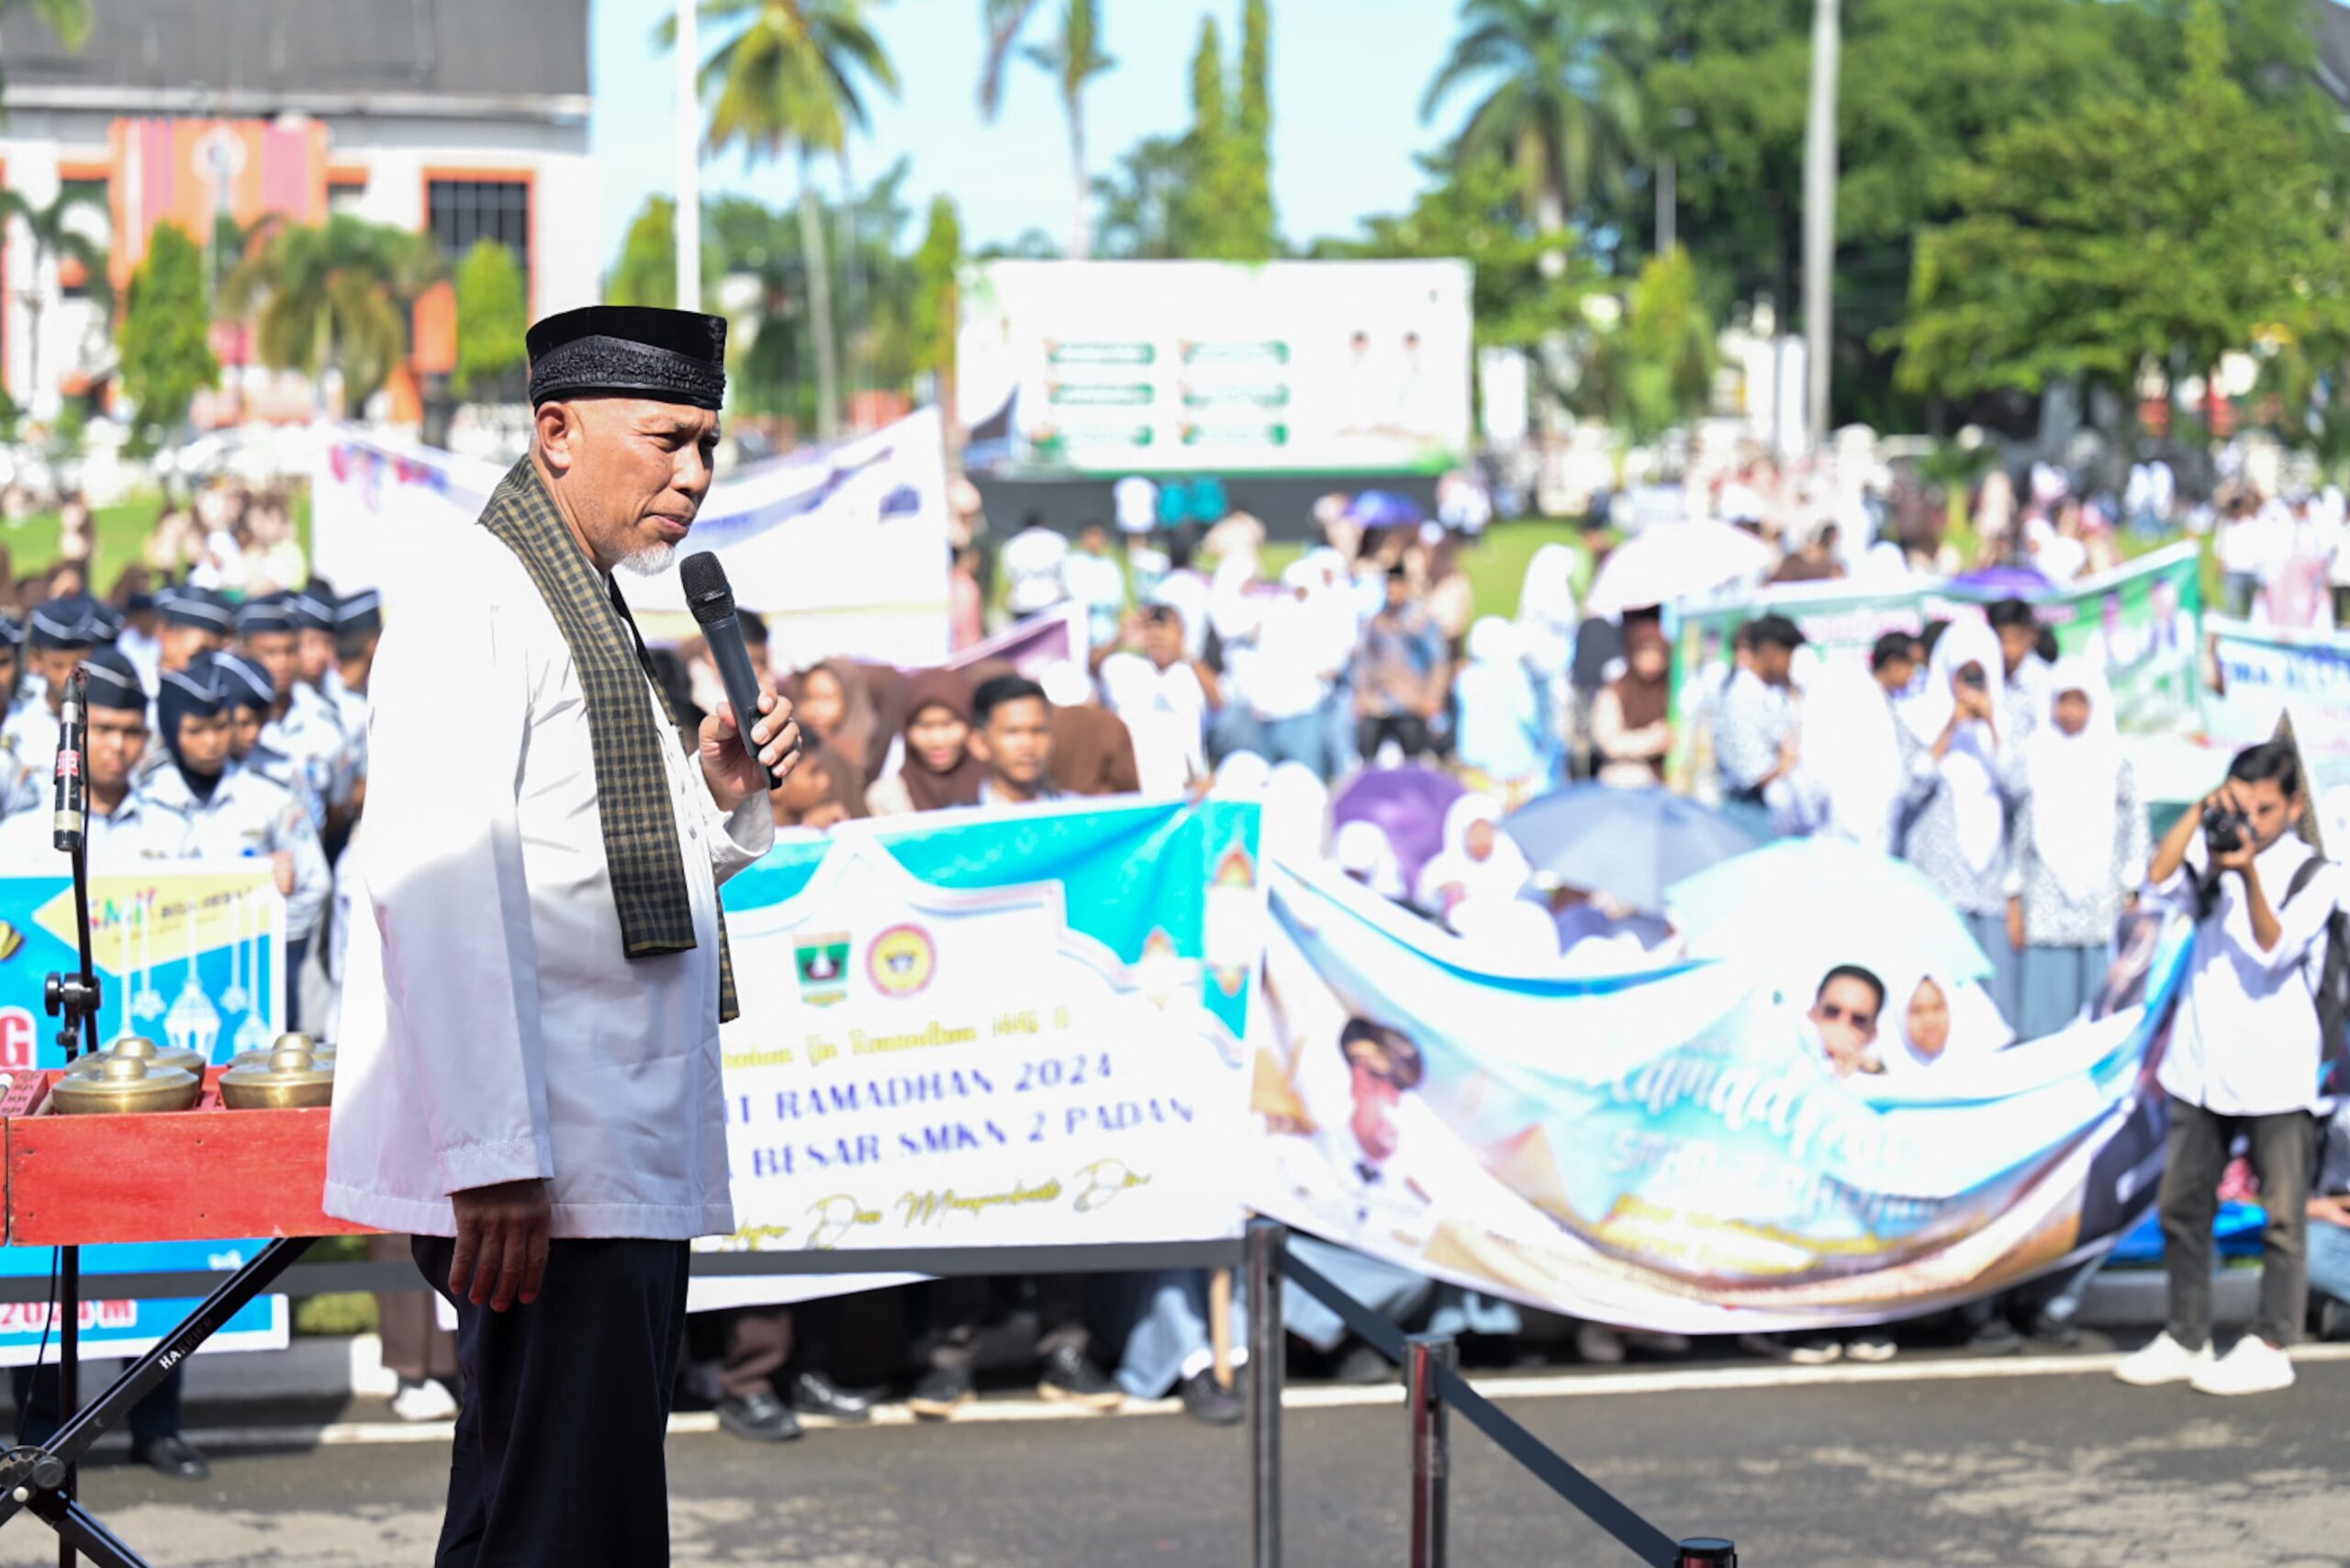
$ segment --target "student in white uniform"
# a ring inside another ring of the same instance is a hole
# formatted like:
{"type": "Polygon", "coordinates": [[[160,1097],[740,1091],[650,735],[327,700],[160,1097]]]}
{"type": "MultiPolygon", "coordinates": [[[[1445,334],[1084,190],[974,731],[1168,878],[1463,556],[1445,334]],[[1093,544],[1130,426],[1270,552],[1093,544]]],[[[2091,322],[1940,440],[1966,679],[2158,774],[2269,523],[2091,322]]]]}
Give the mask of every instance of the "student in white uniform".
{"type": "Polygon", "coordinates": [[[78,595],[49,601],[31,611],[27,627],[27,661],[32,674],[39,678],[42,699],[11,713],[4,733],[13,742],[16,756],[40,777],[49,778],[56,756],[64,679],[85,655],[104,642],[94,601],[78,595]]]}
{"type": "Polygon", "coordinates": [[[278,890],[286,899],[285,1018],[288,1028],[301,1028],[298,978],[330,891],[330,870],[305,805],[288,790],[229,756],[231,721],[216,655],[207,655],[182,671],[164,673],[156,701],[166,764],[148,778],[144,792],[188,820],[187,855],[206,858],[265,857],[273,861],[278,890]]]}
{"type": "Polygon", "coordinates": [[[334,791],[344,763],[346,747],[342,729],[323,696],[298,679],[299,637],[292,608],[281,599],[248,601],[239,613],[242,658],[267,673],[272,684],[273,702],[260,733],[260,744],[289,758],[300,774],[322,834],[329,826],[334,791]]]}
{"type": "Polygon", "coordinates": [[[0,820],[39,806],[44,800],[43,786],[50,782],[17,754],[15,739],[6,725],[27,703],[40,700],[22,694],[23,629],[14,617],[0,613],[0,820]]]}

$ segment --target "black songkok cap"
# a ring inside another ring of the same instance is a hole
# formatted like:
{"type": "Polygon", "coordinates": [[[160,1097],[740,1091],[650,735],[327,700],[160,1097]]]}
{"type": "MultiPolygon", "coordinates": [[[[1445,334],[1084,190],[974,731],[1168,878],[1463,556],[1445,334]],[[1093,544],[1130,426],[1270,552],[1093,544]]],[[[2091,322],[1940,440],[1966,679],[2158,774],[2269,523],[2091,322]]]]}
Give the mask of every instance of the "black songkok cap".
{"type": "Polygon", "coordinates": [[[557,314],[531,326],[526,338],[532,407],[561,398],[601,395],[632,397],[718,409],[723,401],[726,323],[722,317],[649,307],[593,306],[557,314]]]}
{"type": "Polygon", "coordinates": [[[336,601],[330,588],[321,594],[313,588],[289,593],[283,598],[297,630],[332,633],[335,629],[336,601]]]}

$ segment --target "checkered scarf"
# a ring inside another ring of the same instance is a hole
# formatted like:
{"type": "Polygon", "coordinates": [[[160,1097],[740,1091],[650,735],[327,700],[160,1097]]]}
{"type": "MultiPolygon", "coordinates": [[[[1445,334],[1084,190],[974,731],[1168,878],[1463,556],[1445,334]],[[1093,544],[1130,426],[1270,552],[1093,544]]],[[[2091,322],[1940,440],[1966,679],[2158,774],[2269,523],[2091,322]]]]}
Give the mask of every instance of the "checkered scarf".
{"type": "MultiPolygon", "coordinates": [[[[582,552],[527,455],[501,480],[480,522],[518,555],[553,613],[572,655],[588,717],[600,822],[627,958],[688,951],[696,946],[689,897],[661,746],[668,742],[652,695],[660,691],[643,643],[616,583],[604,580],[582,552]]],[[[737,1016],[736,995],[722,908],[720,912],[721,1020],[737,1016]]],[[[666,725],[684,743],[683,719],[672,711],[666,725]]]]}

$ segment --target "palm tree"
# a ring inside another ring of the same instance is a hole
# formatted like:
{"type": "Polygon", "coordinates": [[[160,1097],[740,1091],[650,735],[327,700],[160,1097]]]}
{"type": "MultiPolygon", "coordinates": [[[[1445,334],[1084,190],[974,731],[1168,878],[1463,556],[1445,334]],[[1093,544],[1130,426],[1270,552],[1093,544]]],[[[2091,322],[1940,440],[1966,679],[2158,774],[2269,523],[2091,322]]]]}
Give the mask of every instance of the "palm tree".
{"type": "Polygon", "coordinates": [[[371,224],[348,213],[332,213],[322,226],[283,226],[239,262],[222,284],[221,302],[229,311],[253,319],[258,358],[270,368],[298,370],[316,379],[331,364],[342,374],[346,409],[356,411],[388,379],[408,353],[410,310],[418,298],[442,271],[431,237],[392,226],[371,224]]]}
{"type": "Polygon", "coordinates": [[[14,189],[0,190],[0,227],[14,219],[22,222],[33,254],[32,282],[22,296],[28,317],[28,385],[36,398],[40,388],[39,362],[45,280],[54,261],[73,260],[83,266],[91,294],[104,304],[111,299],[104,250],[71,223],[77,207],[104,212],[103,200],[84,190],[64,188],[48,204],[38,204],[14,189]]]}
{"type": "Polygon", "coordinates": [[[818,431],[830,438],[839,428],[840,366],[822,218],[811,167],[817,156],[844,154],[849,129],[866,128],[865,84],[897,92],[898,76],[882,46],[863,21],[864,0],[702,0],[701,15],[722,25],[741,24],[700,69],[702,85],[717,87],[705,142],[713,152],[739,143],[752,159],[794,151],[800,169],[799,213],[818,377],[818,431]]]}
{"type": "MultiPolygon", "coordinates": [[[[1563,233],[1569,213],[1603,189],[1618,189],[1634,160],[1641,117],[1638,80],[1656,23],[1638,0],[1462,0],[1460,34],[1429,85],[1422,105],[1422,118],[1430,119],[1456,92],[1475,84],[1483,93],[1457,139],[1460,158],[1496,154],[1516,166],[1541,234],[1563,233]]],[[[1554,252],[1544,256],[1544,273],[1554,276],[1564,269],[1564,256],[1554,252]]]]}
{"type": "MultiPolygon", "coordinates": [[[[1020,55],[1057,78],[1067,122],[1071,160],[1073,212],[1068,255],[1072,259],[1086,260],[1091,249],[1090,197],[1091,187],[1087,170],[1082,95],[1089,81],[1113,68],[1114,61],[1100,51],[1098,0],[1064,0],[1058,30],[1050,44],[1022,47],[1020,55]]],[[[1039,0],[984,0],[989,45],[979,94],[982,114],[991,122],[1000,111],[1008,61],[1039,0]]]]}

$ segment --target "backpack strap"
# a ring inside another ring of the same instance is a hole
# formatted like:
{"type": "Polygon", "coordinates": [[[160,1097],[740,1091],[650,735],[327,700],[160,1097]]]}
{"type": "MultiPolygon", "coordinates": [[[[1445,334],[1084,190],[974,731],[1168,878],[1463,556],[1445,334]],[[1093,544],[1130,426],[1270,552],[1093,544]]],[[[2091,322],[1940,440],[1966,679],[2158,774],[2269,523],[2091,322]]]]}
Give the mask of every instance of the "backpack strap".
{"type": "Polygon", "coordinates": [[[2312,854],[2298,867],[2289,880],[2286,896],[2279,905],[2279,910],[2291,902],[2293,898],[2304,890],[2315,878],[2320,869],[2329,863],[2322,857],[2312,854]]]}

